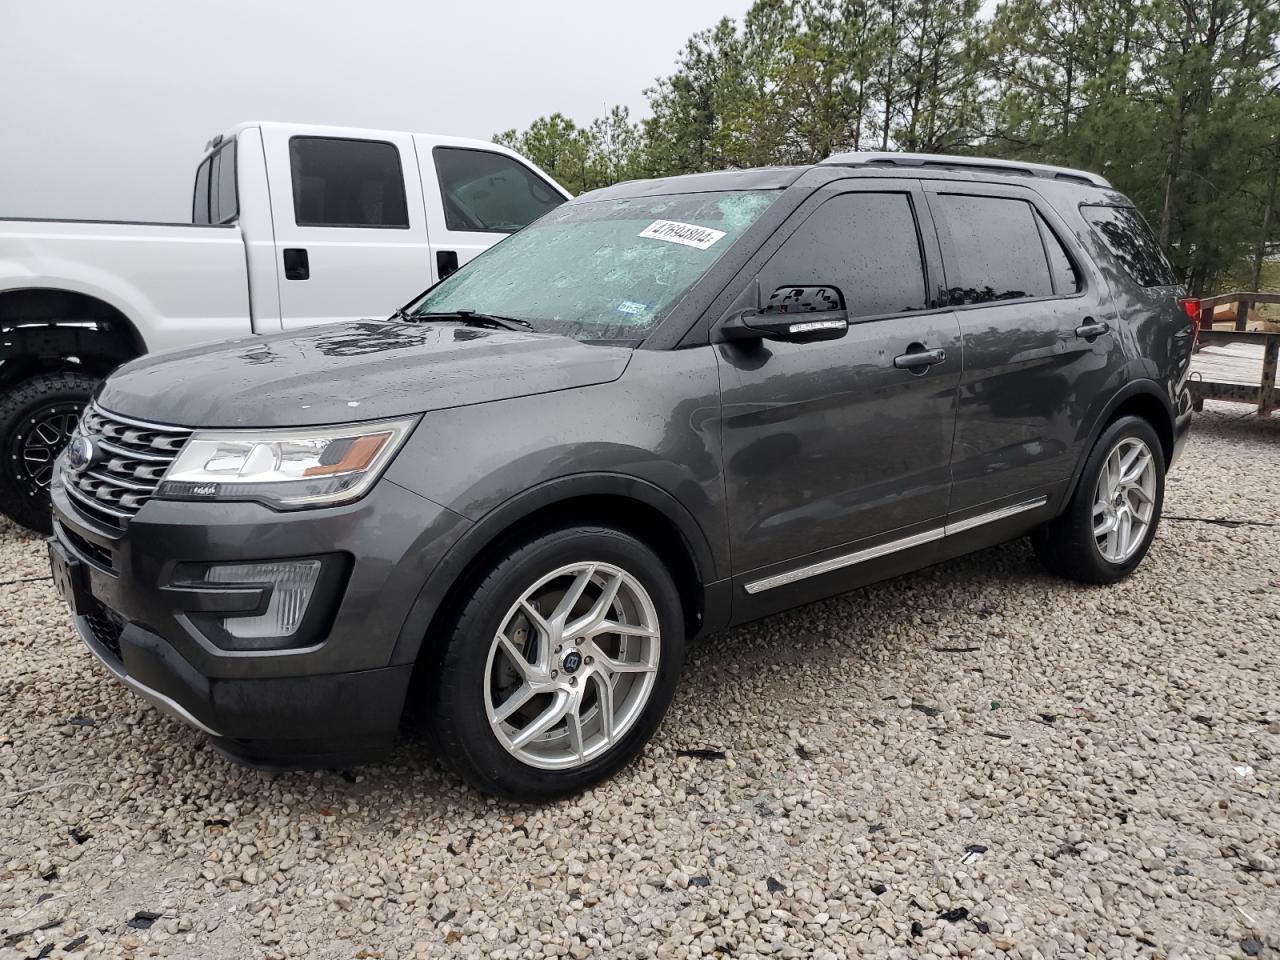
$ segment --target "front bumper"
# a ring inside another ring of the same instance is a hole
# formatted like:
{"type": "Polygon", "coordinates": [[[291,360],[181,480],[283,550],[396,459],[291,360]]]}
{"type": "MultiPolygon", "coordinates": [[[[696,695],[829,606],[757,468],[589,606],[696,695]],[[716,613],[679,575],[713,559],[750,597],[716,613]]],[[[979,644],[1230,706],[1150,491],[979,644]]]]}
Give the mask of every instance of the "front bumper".
{"type": "Polygon", "coordinates": [[[113,676],[162,710],[210,736],[221,750],[247,762],[275,766],[330,766],[370,759],[394,742],[414,664],[391,662],[396,640],[428,573],[469,524],[445,509],[384,479],[358,502],[340,507],[281,513],[256,504],[149,501],[122,531],[104,529],[76,509],[56,480],[52,490],[55,522],[54,549],[69,558],[75,584],[61,584],[64,593],[76,593],[76,626],[86,646],[113,676]],[[340,598],[312,598],[332,601],[334,612],[325,632],[306,648],[232,652],[218,647],[195,625],[191,592],[173,583],[179,564],[245,562],[319,555],[342,557],[350,574],[337,587],[340,598]]]}

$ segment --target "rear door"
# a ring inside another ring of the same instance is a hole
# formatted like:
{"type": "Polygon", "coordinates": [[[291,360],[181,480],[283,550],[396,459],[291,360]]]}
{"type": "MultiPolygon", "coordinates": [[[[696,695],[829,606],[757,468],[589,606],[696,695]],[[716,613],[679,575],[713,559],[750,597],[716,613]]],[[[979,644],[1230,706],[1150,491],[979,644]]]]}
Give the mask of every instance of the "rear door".
{"type": "Polygon", "coordinates": [[[960,386],[952,469],[954,483],[950,515],[953,523],[989,517],[994,511],[1039,509],[1063,489],[1078,460],[1093,408],[1121,359],[1115,320],[1104,282],[1063,221],[1036,192],[1017,186],[933,181],[925,184],[942,251],[947,289],[962,331],[965,361],[960,386]]]}
{"type": "Polygon", "coordinates": [[[347,134],[328,136],[307,127],[269,126],[262,131],[270,178],[272,211],[278,262],[282,324],[285,329],[365,317],[386,317],[431,283],[426,224],[419,179],[414,175],[416,162],[412,135],[389,133],[363,138],[347,134]]]}
{"type": "Polygon", "coordinates": [[[441,279],[498,241],[534,221],[566,200],[567,194],[535,168],[518,157],[499,150],[484,149],[421,135],[414,137],[421,169],[431,247],[431,261],[435,271],[434,280],[441,279]]]}
{"type": "Polygon", "coordinates": [[[821,190],[778,232],[786,238],[749,277],[767,297],[780,287],[827,285],[841,289],[851,322],[843,339],[817,343],[727,343],[717,345],[723,405],[723,456],[734,567],[744,592],[735,598],[736,615],[757,615],[894,573],[893,563],[920,564],[928,544],[941,537],[950,487],[950,459],[962,358],[956,317],[933,299],[940,266],[931,236],[921,230],[923,197],[914,180],[868,180],[821,190]],[[932,363],[909,365],[902,359],[911,353],[932,354],[932,363]]]}

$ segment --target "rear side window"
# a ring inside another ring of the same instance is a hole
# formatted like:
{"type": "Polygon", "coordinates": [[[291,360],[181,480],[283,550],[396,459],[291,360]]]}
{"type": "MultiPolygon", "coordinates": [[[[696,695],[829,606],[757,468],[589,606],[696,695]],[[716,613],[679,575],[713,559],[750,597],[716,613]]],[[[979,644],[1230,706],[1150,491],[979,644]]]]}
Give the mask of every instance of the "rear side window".
{"type": "Polygon", "coordinates": [[[192,224],[210,224],[209,194],[209,181],[212,158],[206,158],[198,167],[194,186],[192,220],[192,224]]]}
{"type": "Polygon", "coordinates": [[[910,197],[901,193],[856,193],[839,195],[823,203],[774,254],[759,275],[764,298],[781,286],[834,285],[842,291],[851,319],[887,315],[922,309],[926,306],[925,279],[918,231],[910,197]]]}
{"type": "Polygon", "coordinates": [[[946,277],[952,304],[977,304],[1018,299],[1053,296],[1053,288],[1048,262],[1033,208],[1026,200],[956,194],[939,194],[930,201],[944,251],[946,277]]]}
{"type": "Polygon", "coordinates": [[[213,155],[210,176],[210,191],[209,206],[211,222],[219,224],[231,223],[238,218],[238,200],[236,180],[236,148],[235,141],[231,141],[213,155]]]}
{"type": "Polygon", "coordinates": [[[1178,282],[1172,268],[1147,224],[1138,211],[1133,206],[1103,205],[1082,205],[1081,209],[1084,216],[1125,270],[1140,285],[1146,287],[1173,285],[1178,282]]]}
{"type": "Polygon", "coordinates": [[[564,202],[564,197],[549,184],[524,165],[506,155],[476,149],[438,147],[433,150],[447,227],[458,231],[511,233],[522,228],[564,202]]]}
{"type": "Polygon", "coordinates": [[[401,161],[397,147],[389,142],[317,137],[295,137],[290,140],[290,155],[295,221],[298,226],[390,228],[407,228],[409,224],[401,161]]]}

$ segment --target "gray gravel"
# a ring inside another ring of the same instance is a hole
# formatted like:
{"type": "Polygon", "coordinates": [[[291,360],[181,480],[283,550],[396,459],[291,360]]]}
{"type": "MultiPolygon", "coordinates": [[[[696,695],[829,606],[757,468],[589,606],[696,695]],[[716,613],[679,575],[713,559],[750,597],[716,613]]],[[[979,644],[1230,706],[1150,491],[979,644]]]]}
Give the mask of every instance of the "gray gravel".
{"type": "MultiPolygon", "coordinates": [[[[541,810],[486,802],[440,770],[420,743],[406,741],[389,764],[345,772],[267,776],[229,765],[188,730],[128,695],[82,651],[48,582],[41,544],[8,526],[0,534],[0,956],[407,958],[413,956],[819,956],[1211,957],[1280,956],[1280,641],[1280,527],[1166,521],[1146,562],[1129,582],[1104,590],[1058,583],[1040,572],[1022,542],[712,637],[695,648],[678,699],[659,736],[638,764],[591,794],[541,810]],[[690,747],[724,754],[682,758],[690,747]]],[[[1280,503],[1280,422],[1239,417],[1244,407],[1211,405],[1168,488],[1167,514],[1277,523],[1280,503]]]]}

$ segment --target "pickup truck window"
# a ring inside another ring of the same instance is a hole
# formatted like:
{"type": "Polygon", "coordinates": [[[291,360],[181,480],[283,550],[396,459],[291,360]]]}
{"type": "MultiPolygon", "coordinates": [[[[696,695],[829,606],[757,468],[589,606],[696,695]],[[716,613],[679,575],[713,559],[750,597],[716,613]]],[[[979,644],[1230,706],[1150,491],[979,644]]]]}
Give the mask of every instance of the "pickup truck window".
{"type": "Polygon", "coordinates": [[[236,178],[236,144],[232,139],[202,162],[197,170],[194,190],[192,222],[196,224],[230,224],[238,218],[238,198],[236,178]]]}
{"type": "Polygon", "coordinates": [[[436,285],[408,309],[411,314],[447,314],[466,310],[529,321],[535,331],[559,334],[582,340],[641,340],[667,315],[681,297],[741,235],[778,196],[773,190],[697,193],[568,203],[488,250],[436,285]]]}
{"type": "Polygon", "coordinates": [[[521,163],[503,154],[467,148],[437,147],[433,151],[442,197],[447,228],[459,231],[513,233],[564,202],[562,195],[521,163]]]}
{"type": "Polygon", "coordinates": [[[397,148],[390,142],[323,137],[292,137],[289,145],[295,221],[298,226],[387,228],[408,228],[409,224],[401,161],[397,148]]]}

